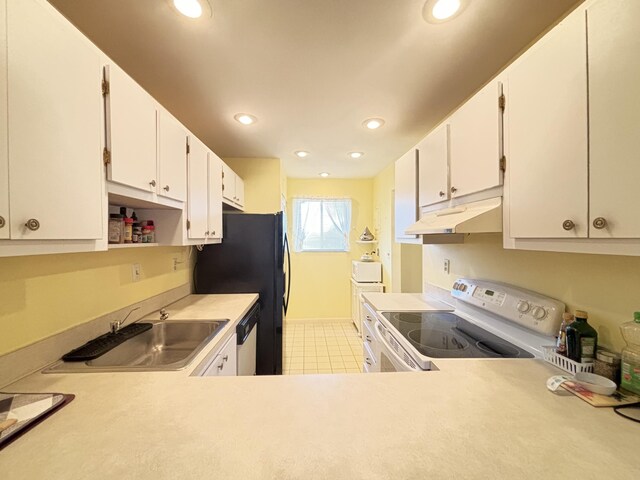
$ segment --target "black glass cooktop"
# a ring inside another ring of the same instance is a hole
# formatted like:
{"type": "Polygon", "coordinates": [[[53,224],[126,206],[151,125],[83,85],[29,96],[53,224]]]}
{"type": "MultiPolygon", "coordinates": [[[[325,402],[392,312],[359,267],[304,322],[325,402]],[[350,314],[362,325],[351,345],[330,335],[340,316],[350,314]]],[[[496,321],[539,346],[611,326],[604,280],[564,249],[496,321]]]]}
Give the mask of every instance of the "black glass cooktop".
{"type": "Polygon", "coordinates": [[[409,343],[422,355],[433,358],[533,358],[532,354],[498,337],[452,313],[436,312],[383,312],[382,314],[409,343]]]}

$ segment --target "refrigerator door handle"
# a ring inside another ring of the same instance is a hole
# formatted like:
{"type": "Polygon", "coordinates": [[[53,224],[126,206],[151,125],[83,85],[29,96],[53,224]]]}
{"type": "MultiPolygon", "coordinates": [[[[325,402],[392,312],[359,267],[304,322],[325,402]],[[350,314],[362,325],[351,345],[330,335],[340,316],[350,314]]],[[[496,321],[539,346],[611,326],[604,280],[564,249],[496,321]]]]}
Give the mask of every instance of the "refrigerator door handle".
{"type": "Polygon", "coordinates": [[[291,279],[291,261],[290,252],[287,234],[285,232],[284,237],[284,245],[287,255],[287,269],[286,273],[287,285],[286,296],[284,300],[284,312],[286,316],[288,307],[290,295],[291,279]]]}

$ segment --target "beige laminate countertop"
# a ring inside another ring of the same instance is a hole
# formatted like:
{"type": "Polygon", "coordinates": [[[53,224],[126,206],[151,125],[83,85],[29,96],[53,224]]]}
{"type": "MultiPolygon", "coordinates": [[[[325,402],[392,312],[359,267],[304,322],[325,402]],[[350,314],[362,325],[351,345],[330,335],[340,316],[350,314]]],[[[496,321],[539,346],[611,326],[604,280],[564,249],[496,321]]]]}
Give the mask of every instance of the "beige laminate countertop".
{"type": "Polygon", "coordinates": [[[367,302],[373,306],[375,310],[382,311],[413,311],[436,310],[444,311],[453,310],[453,307],[445,303],[429,297],[423,294],[413,293],[391,293],[363,292],[362,295],[367,302]]]}
{"type": "Polygon", "coordinates": [[[560,371],[540,360],[443,360],[438,362],[439,372],[202,378],[159,372],[43,375],[37,373],[10,386],[13,391],[51,391],[77,394],[74,401],[0,452],[0,471],[3,479],[312,479],[527,479],[532,478],[638,479],[637,451],[640,440],[640,426],[613,414],[612,409],[596,409],[575,397],[556,396],[545,389],[545,380],[560,371]]]}

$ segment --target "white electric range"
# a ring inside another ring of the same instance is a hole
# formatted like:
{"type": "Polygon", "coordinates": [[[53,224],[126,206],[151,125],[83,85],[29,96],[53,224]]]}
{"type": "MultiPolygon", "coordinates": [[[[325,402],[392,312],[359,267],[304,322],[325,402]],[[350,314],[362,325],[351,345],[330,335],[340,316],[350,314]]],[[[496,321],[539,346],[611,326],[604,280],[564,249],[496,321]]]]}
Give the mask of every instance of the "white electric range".
{"type": "Polygon", "coordinates": [[[405,303],[408,308],[402,308],[401,297],[396,297],[393,305],[401,308],[385,309],[384,294],[371,295],[371,299],[365,294],[365,309],[363,317],[364,368],[366,372],[420,371],[434,369],[433,361],[442,358],[478,358],[495,359],[514,358],[518,359],[542,357],[542,345],[553,345],[565,307],[564,303],[536,293],[505,284],[489,281],[463,278],[456,281],[452,288],[450,305],[435,301],[426,301],[417,306],[414,301],[405,303]]]}

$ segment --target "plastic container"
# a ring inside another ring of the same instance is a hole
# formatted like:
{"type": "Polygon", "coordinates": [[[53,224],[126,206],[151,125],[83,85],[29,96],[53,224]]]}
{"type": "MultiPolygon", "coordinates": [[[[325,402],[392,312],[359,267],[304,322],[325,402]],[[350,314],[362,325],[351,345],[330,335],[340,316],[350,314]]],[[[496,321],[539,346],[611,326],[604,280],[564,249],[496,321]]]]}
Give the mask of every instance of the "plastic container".
{"type": "Polygon", "coordinates": [[[109,214],[108,231],[108,244],[119,244],[124,242],[124,217],[120,214],[109,214]]]}
{"type": "Polygon", "coordinates": [[[556,353],[556,345],[552,346],[543,346],[542,348],[545,361],[546,361],[563,370],[573,374],[580,372],[593,372],[594,368],[594,363],[584,363],[576,362],[560,354],[556,353]]]}
{"type": "Polygon", "coordinates": [[[635,393],[640,394],[640,312],[634,312],[634,321],[625,323],[621,327],[621,333],[628,346],[622,350],[621,369],[621,387],[635,393]]]}
{"type": "Polygon", "coordinates": [[[596,352],[596,359],[594,363],[594,373],[604,377],[618,384],[620,383],[620,374],[621,358],[619,354],[600,349],[596,352]]]}
{"type": "Polygon", "coordinates": [[[597,331],[587,323],[588,313],[580,310],[575,312],[575,321],[570,324],[566,327],[567,355],[571,360],[582,363],[594,363],[597,346],[597,331]]]}

